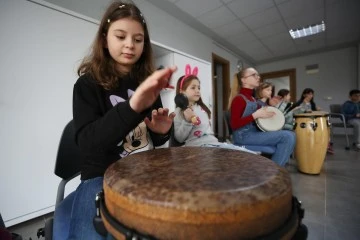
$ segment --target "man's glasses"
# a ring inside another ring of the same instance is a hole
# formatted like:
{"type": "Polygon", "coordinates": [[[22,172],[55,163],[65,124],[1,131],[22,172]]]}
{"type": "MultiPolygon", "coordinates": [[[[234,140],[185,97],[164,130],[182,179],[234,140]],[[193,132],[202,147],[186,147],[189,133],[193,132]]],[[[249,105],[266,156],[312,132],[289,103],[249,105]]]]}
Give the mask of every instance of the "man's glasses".
{"type": "Polygon", "coordinates": [[[246,76],[243,78],[247,78],[252,76],[257,78],[261,76],[257,73],[253,73],[253,74],[246,76]]]}

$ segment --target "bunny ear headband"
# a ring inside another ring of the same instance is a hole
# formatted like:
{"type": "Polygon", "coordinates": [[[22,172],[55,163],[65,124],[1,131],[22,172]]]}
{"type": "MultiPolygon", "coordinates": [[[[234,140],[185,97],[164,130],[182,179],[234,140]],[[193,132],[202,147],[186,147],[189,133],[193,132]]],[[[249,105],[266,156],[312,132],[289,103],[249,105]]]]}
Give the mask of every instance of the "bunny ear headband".
{"type": "Polygon", "coordinates": [[[194,67],[192,72],[191,73],[191,68],[189,64],[187,64],[185,68],[185,74],[180,83],[180,89],[182,89],[183,83],[185,79],[191,75],[197,76],[198,72],[198,67],[194,67]]]}

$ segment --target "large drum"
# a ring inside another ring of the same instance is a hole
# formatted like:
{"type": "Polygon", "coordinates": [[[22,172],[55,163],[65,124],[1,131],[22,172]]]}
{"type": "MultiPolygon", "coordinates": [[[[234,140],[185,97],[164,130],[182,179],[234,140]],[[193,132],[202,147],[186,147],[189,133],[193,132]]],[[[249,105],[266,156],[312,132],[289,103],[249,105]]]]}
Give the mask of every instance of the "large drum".
{"type": "Polygon", "coordinates": [[[106,229],[117,239],[131,239],[130,232],[123,229],[132,229],[142,237],[138,239],[220,239],[249,239],[276,233],[275,239],[291,239],[298,227],[299,219],[293,203],[291,181],[287,171],[266,158],[245,152],[218,148],[180,147],[154,150],[131,155],[115,163],[108,168],[104,177],[104,207],[100,209],[106,229]],[[279,231],[282,226],[285,231],[279,231]]]}
{"type": "Polygon", "coordinates": [[[298,171],[309,174],[319,174],[321,170],[326,154],[329,141],[329,129],[330,125],[327,112],[319,111],[314,111],[310,113],[306,113],[298,114],[294,115],[295,121],[296,144],[295,151],[295,157],[297,161],[298,171]]]}

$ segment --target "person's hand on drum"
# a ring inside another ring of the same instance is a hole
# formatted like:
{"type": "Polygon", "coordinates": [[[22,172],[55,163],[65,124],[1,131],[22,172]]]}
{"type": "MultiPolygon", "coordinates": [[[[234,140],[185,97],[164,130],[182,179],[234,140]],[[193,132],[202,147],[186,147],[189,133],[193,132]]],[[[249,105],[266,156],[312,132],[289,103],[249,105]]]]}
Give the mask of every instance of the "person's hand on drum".
{"type": "Polygon", "coordinates": [[[167,86],[168,86],[170,77],[171,77],[172,73],[176,71],[177,67],[176,66],[172,67],[169,67],[156,71],[145,80],[136,90],[134,94],[130,99],[130,106],[135,112],[139,113],[143,111],[148,108],[155,102],[159,95],[161,90],[167,86]]]}
{"type": "Polygon", "coordinates": [[[168,133],[172,125],[174,117],[175,117],[175,113],[173,112],[169,114],[169,109],[165,108],[160,108],[157,110],[153,110],[152,113],[151,121],[147,116],[144,120],[144,121],[147,127],[153,132],[159,134],[164,134],[168,133]]]}
{"type": "Polygon", "coordinates": [[[281,101],[281,98],[279,96],[275,96],[270,99],[269,100],[269,105],[274,106],[278,105],[281,101]]]}
{"type": "Polygon", "coordinates": [[[259,109],[252,114],[252,115],[254,119],[261,118],[270,118],[274,116],[275,114],[275,112],[269,111],[267,111],[267,107],[263,107],[259,109]]]}

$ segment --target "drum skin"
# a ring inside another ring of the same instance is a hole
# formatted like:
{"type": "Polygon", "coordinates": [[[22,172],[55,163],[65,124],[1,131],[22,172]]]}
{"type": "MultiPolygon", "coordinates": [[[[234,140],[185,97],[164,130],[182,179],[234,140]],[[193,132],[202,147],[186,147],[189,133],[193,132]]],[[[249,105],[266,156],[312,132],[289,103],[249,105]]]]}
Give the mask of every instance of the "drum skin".
{"type": "Polygon", "coordinates": [[[258,118],[256,119],[256,123],[259,129],[265,132],[270,131],[276,131],[281,130],[284,125],[285,121],[285,118],[283,113],[278,109],[274,107],[270,106],[266,106],[266,111],[271,112],[275,112],[275,114],[273,117],[269,118],[258,118]]]}
{"type": "MultiPolygon", "coordinates": [[[[218,148],[194,147],[179,147],[158,149],[131,155],[116,162],[105,171],[104,184],[105,203],[111,215],[121,223],[142,233],[161,239],[247,239],[268,234],[283,224],[289,216],[292,205],[291,201],[292,195],[291,180],[287,171],[268,159],[261,156],[239,151],[218,148]]],[[[105,225],[108,231],[118,239],[124,239],[122,235],[111,228],[105,220],[105,225]]]]}
{"type": "Polygon", "coordinates": [[[319,174],[321,170],[326,154],[329,141],[329,130],[328,113],[321,111],[314,111],[310,113],[306,113],[298,114],[294,115],[296,127],[295,128],[296,138],[295,157],[297,161],[298,171],[309,174],[319,174]],[[316,126],[314,129],[314,123],[316,126]]]}

